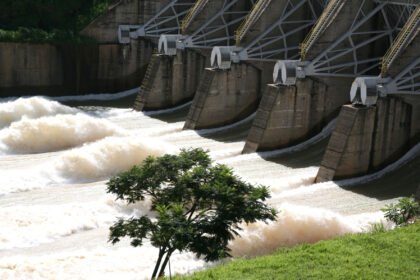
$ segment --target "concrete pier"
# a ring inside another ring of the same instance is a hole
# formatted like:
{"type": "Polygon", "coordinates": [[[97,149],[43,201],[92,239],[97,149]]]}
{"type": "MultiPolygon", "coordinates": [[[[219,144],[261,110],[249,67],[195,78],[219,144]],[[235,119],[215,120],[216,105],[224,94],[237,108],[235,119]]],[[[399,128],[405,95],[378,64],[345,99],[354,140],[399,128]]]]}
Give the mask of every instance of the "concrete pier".
{"type": "Polygon", "coordinates": [[[318,132],[330,121],[336,116],[341,105],[347,102],[348,97],[340,93],[347,89],[347,83],[341,83],[341,79],[317,79],[310,78],[302,80],[298,80],[296,85],[291,86],[275,85],[268,85],[258,109],[256,116],[244,148],[243,153],[249,153],[286,147],[302,141],[312,136],[318,132]]]}
{"type": "Polygon", "coordinates": [[[202,73],[208,59],[199,53],[191,49],[183,51],[178,51],[176,56],[169,56],[154,54],[142,83],[141,89],[133,108],[138,111],[143,111],[169,108],[185,102],[191,100],[195,93],[201,78],[202,73]]]}
{"type": "Polygon", "coordinates": [[[364,175],[368,173],[382,168],[398,159],[405,152],[409,149],[413,133],[411,124],[415,121],[412,116],[412,106],[406,103],[401,98],[385,98],[380,100],[376,106],[368,107],[356,107],[352,105],[343,106],[338,119],[336,128],[332,135],[315,182],[321,182],[364,175]]]}
{"type": "Polygon", "coordinates": [[[251,1],[247,0],[240,0],[233,6],[223,0],[208,1],[202,9],[196,13],[188,23],[182,29],[182,34],[188,42],[185,49],[176,49],[176,55],[173,56],[161,54],[158,68],[149,70],[149,76],[142,82],[151,85],[147,87],[144,86],[145,90],[139,93],[138,101],[134,107],[135,110],[145,110],[162,109],[175,106],[181,103],[192,100],[197,89],[202,75],[205,68],[210,66],[210,58],[211,48],[206,44],[213,44],[219,41],[226,43],[225,40],[232,41],[234,32],[240,22],[238,18],[244,17],[244,12],[249,11],[251,1]],[[226,28],[219,28],[225,24],[226,28]],[[231,8],[226,8],[229,4],[231,8]]]}
{"type": "MultiPolygon", "coordinates": [[[[300,0],[293,0],[288,2],[282,1],[260,1],[256,3],[246,19],[235,33],[236,47],[241,55],[249,58],[229,63],[229,69],[216,65],[224,70],[216,73],[208,91],[200,91],[201,96],[194,99],[185,128],[193,129],[220,126],[234,122],[245,116],[255,112],[267,84],[272,82],[272,69],[277,59],[293,57],[299,55],[297,47],[309,30],[311,22],[314,22],[315,15],[310,13],[312,9],[300,0]],[[208,92],[209,96],[203,96],[204,92],[208,92]],[[203,102],[206,100],[204,105],[197,102],[203,102]],[[290,23],[292,19],[294,23],[290,23]]],[[[320,6],[316,5],[316,11],[320,6]]]]}
{"type": "Polygon", "coordinates": [[[202,78],[183,129],[198,129],[216,127],[229,124],[244,118],[254,112],[257,108],[260,97],[260,70],[248,64],[234,64],[229,71],[214,69],[206,69],[202,78]]]}
{"type": "MultiPolygon", "coordinates": [[[[349,102],[348,94],[354,79],[350,76],[354,73],[350,72],[340,76],[341,73],[323,73],[316,75],[297,78],[294,85],[275,86],[269,85],[265,93],[267,96],[266,101],[261,103],[254,123],[243,151],[245,153],[281,148],[301,142],[320,132],[324,126],[336,116],[340,110],[341,106],[349,102]],[[267,105],[268,101],[275,103],[267,105]]],[[[368,59],[373,54],[383,54],[386,50],[386,44],[368,45],[364,48],[357,51],[357,58],[352,51],[338,56],[332,61],[328,61],[329,58],[343,51],[346,47],[350,47],[348,40],[344,40],[337,48],[337,51],[324,56],[324,51],[332,46],[338,40],[347,33],[354,45],[361,44],[367,39],[363,37],[350,36],[352,27],[359,19],[360,7],[367,11],[373,9],[374,3],[358,0],[356,1],[336,1],[337,10],[331,9],[334,5],[328,5],[323,16],[321,16],[313,30],[304,41],[301,52],[301,60],[309,63],[326,61],[321,68],[328,68],[330,63],[340,65],[352,65],[360,61],[368,59]],[[323,32],[314,32],[321,29],[323,32]],[[330,11],[333,16],[329,17],[330,11]]],[[[371,18],[357,31],[369,31],[377,29],[377,15],[371,18]]],[[[366,68],[370,65],[359,65],[358,69],[366,68]]],[[[372,71],[379,73],[379,69],[372,69],[372,71]]]]}
{"type": "Polygon", "coordinates": [[[365,107],[360,108],[349,105],[343,107],[338,118],[336,129],[333,133],[321,164],[316,180],[316,182],[321,182],[365,174],[369,170],[370,162],[370,153],[372,145],[373,133],[375,122],[376,107],[365,108],[365,107]]]}

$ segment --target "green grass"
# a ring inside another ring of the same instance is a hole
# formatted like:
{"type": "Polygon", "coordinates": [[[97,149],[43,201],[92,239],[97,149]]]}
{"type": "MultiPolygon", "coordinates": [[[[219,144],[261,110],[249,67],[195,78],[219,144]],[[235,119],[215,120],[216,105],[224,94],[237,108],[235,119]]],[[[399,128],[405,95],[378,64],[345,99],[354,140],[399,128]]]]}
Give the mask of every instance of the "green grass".
{"type": "Polygon", "coordinates": [[[349,235],[332,240],[324,241],[310,245],[303,245],[292,248],[279,250],[272,255],[248,260],[238,259],[208,270],[186,277],[180,277],[176,279],[376,279],[405,279],[420,279],[420,222],[416,224],[390,231],[365,234],[349,235]]]}

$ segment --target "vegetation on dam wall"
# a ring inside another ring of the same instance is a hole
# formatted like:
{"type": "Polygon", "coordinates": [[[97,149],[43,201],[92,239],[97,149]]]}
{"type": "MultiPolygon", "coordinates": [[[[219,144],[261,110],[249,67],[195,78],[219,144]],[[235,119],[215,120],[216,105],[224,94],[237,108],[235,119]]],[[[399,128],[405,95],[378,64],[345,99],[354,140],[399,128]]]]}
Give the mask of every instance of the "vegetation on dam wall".
{"type": "Polygon", "coordinates": [[[109,5],[113,0],[74,0],[70,1],[66,0],[22,0],[18,1],[12,0],[4,0],[0,2],[0,41],[7,42],[67,42],[84,43],[94,41],[78,35],[79,31],[96,17],[105,11],[109,5]]]}
{"type": "MultiPolygon", "coordinates": [[[[142,80],[153,49],[152,45],[148,42],[134,42],[129,45],[121,45],[113,41],[104,43],[87,34],[81,36],[80,31],[102,13],[106,14],[117,0],[23,0],[19,1],[9,0],[1,0],[0,5],[0,62],[0,96],[32,95],[36,94],[47,95],[62,95],[92,93],[108,93],[122,91],[138,87],[142,80]]],[[[116,34],[116,27],[110,31],[116,34]]]]}

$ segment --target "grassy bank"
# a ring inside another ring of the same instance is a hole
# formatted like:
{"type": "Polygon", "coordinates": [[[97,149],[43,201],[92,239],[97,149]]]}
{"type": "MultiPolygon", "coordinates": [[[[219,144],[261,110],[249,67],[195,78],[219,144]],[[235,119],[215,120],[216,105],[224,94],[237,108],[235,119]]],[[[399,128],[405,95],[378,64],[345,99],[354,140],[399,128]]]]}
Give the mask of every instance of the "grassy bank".
{"type": "Polygon", "coordinates": [[[233,261],[228,263],[193,275],[189,277],[182,277],[176,279],[376,279],[420,279],[420,222],[406,227],[397,229],[393,231],[376,233],[350,235],[332,240],[324,241],[311,245],[303,245],[288,249],[282,249],[272,255],[248,260],[242,259],[233,261]]]}

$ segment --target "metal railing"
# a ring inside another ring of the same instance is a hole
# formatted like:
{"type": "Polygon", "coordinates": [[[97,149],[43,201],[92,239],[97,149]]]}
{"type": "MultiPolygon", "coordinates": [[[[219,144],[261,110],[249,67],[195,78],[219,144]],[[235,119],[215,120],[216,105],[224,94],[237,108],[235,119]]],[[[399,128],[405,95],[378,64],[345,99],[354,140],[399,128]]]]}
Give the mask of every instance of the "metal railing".
{"type": "Polygon", "coordinates": [[[301,55],[301,59],[304,61],[306,54],[313,44],[326,29],[331,23],[335,17],[335,16],[341,9],[347,0],[331,0],[327,5],[324,11],[321,15],[319,19],[312,29],[308,34],[305,39],[300,45],[301,55]]]}
{"type": "Polygon", "coordinates": [[[381,76],[385,76],[389,68],[392,63],[411,41],[415,37],[415,33],[419,32],[420,16],[420,5],[418,5],[413,13],[408,20],[406,24],[405,24],[392,45],[382,59],[382,63],[381,76]]]}
{"type": "Polygon", "coordinates": [[[197,14],[206,6],[209,1],[210,0],[197,0],[196,2],[181,22],[181,30],[184,34],[185,33],[188,27],[197,14]]]}
{"type": "Polygon", "coordinates": [[[235,33],[235,40],[237,45],[239,45],[241,41],[250,28],[260,17],[271,2],[273,0],[259,0],[245,19],[235,33]]]}

